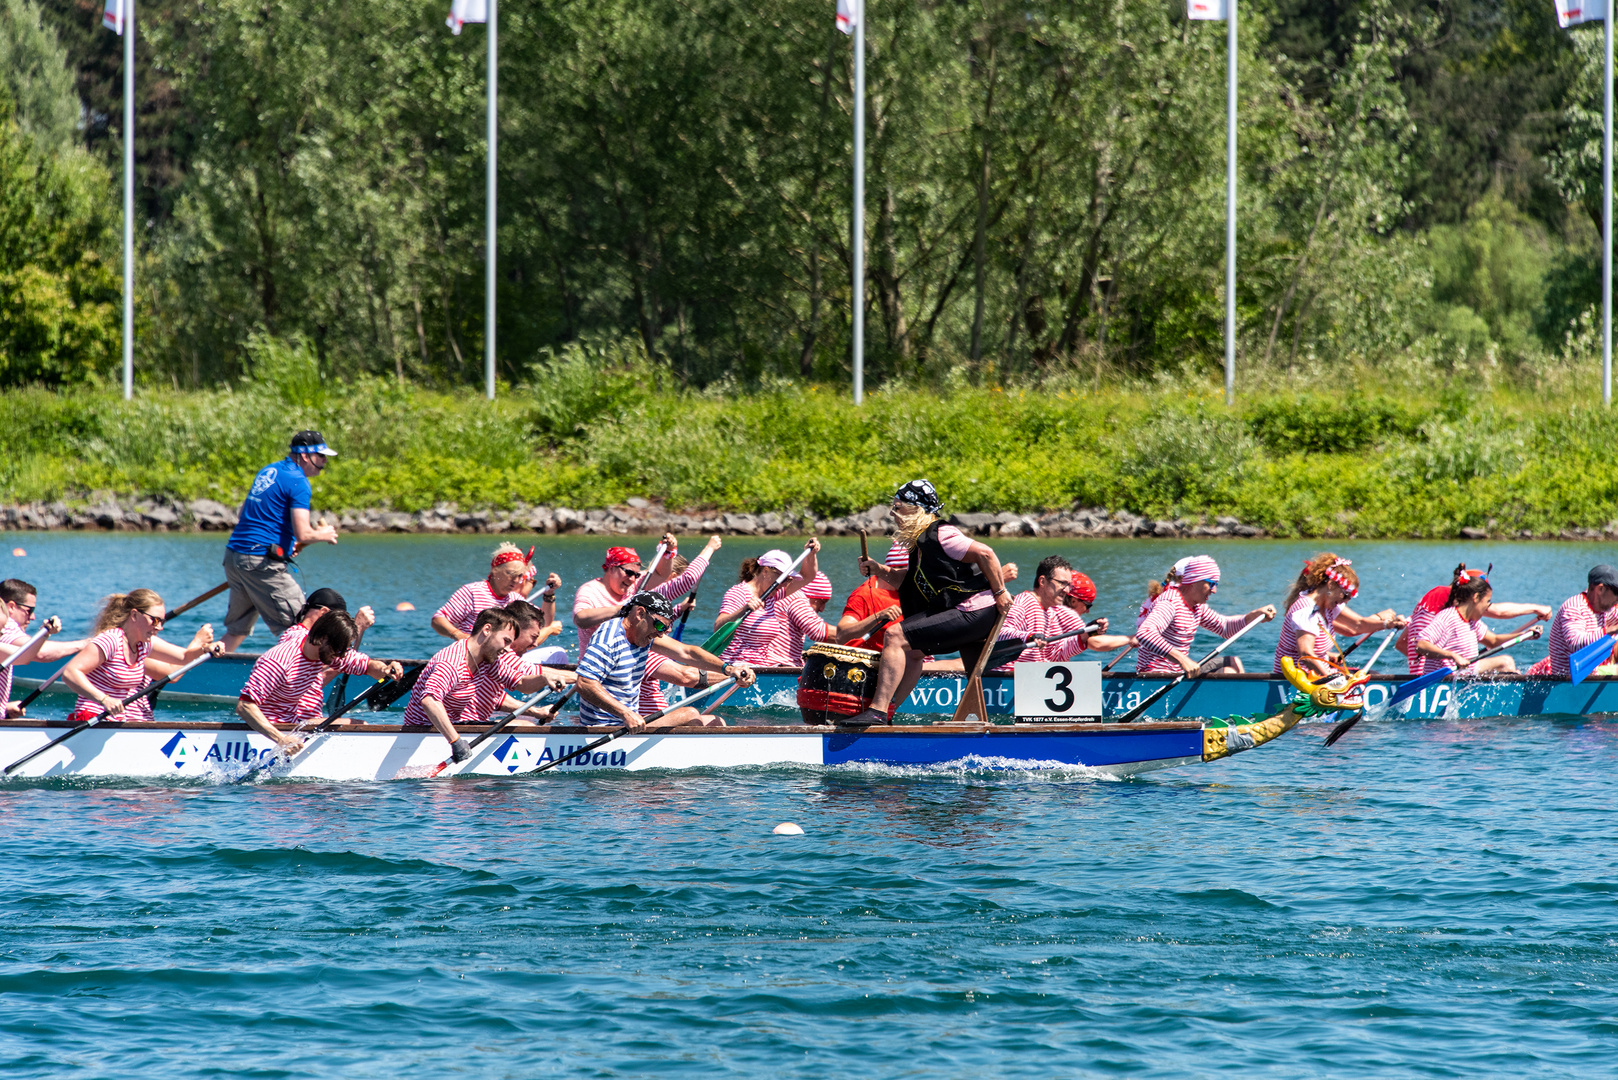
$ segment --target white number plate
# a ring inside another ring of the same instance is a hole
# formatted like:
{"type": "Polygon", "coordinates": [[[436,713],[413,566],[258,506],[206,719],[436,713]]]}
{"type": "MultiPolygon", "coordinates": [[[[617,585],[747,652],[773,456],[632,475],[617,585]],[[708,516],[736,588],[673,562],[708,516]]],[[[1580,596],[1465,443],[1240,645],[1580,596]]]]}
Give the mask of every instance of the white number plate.
{"type": "Polygon", "coordinates": [[[1102,682],[1102,665],[1094,663],[1050,662],[1015,663],[1013,670],[1014,716],[1047,719],[1070,718],[1100,718],[1103,713],[1102,682]]]}

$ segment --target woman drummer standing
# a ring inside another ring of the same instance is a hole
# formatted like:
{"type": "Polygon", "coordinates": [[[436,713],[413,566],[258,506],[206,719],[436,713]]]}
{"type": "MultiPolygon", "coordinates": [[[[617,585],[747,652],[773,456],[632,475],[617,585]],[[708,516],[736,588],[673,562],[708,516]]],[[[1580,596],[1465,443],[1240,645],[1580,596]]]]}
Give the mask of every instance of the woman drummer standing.
{"type": "Polygon", "coordinates": [[[153,720],[151,701],[144,698],[125,708],[122,700],[138,692],[152,679],[162,678],[206,652],[218,656],[224,645],[213,641],[212,625],[204,623],[184,650],[155,636],[166,620],[163,599],[152,590],[142,588],[108,597],[95,621],[92,638],[64,669],[62,678],[80,694],[68,719],[79,723],[103,714],[130,720],[153,720]]]}
{"type": "Polygon", "coordinates": [[[1407,620],[1390,609],[1368,616],[1360,616],[1345,605],[1358,594],[1359,580],[1349,561],[1327,551],[1308,560],[1293,585],[1283,606],[1285,614],[1275,655],[1273,671],[1282,672],[1282,660],[1289,657],[1301,668],[1321,676],[1333,674],[1326,659],[1332,650],[1333,632],[1354,635],[1403,626],[1407,620]]]}

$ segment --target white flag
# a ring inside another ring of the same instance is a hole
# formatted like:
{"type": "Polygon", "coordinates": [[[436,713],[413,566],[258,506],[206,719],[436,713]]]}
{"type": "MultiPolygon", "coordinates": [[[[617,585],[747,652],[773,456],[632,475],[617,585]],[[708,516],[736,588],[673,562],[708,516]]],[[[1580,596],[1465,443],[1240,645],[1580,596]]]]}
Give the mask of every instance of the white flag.
{"type": "Polygon", "coordinates": [[[1187,19],[1195,21],[1225,21],[1227,17],[1226,0],[1187,0],[1187,19]]]}
{"type": "Polygon", "coordinates": [[[1555,0],[1556,10],[1559,26],[1563,28],[1591,21],[1603,21],[1606,16],[1606,0],[1555,0]]]}
{"type": "Polygon", "coordinates": [[[857,7],[858,0],[836,0],[836,25],[838,30],[849,35],[853,34],[858,20],[857,7]]]}
{"type": "Polygon", "coordinates": [[[446,23],[455,35],[459,35],[464,24],[469,23],[487,23],[487,0],[452,0],[452,9],[446,23]]]}
{"type": "Polygon", "coordinates": [[[102,22],[104,27],[113,31],[121,36],[123,32],[124,10],[124,0],[106,0],[102,22]]]}

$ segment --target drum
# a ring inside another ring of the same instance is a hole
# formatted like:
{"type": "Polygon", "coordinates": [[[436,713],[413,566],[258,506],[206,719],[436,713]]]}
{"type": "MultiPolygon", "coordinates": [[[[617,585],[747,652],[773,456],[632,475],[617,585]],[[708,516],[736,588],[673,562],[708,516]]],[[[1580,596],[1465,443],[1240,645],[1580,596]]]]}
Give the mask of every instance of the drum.
{"type": "MultiPolygon", "coordinates": [[[[799,680],[797,699],[804,722],[808,724],[829,724],[842,717],[853,716],[868,708],[874,694],[880,655],[878,651],[819,642],[805,649],[803,670],[799,680]]],[[[895,702],[889,709],[890,720],[896,709],[895,702]]]]}

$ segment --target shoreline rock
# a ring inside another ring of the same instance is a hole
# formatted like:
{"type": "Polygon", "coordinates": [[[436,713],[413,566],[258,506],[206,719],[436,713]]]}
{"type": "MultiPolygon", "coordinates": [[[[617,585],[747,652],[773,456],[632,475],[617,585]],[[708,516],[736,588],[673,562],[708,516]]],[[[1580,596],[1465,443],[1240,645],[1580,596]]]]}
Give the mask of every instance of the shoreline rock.
{"type": "MultiPolygon", "coordinates": [[[[335,523],[340,532],[359,533],[600,535],[605,536],[657,535],[670,530],[686,535],[772,536],[777,535],[855,536],[863,529],[873,537],[892,534],[887,503],[835,518],[783,510],[755,514],[716,510],[676,513],[636,496],[620,506],[585,510],[522,503],[511,509],[462,509],[450,501],[413,513],[384,508],[316,510],[315,517],[335,523]]],[[[1267,538],[1267,531],[1229,516],[1153,519],[1126,510],[1076,505],[1067,509],[1024,513],[960,512],[947,520],[974,537],[1152,538],[1156,539],[1267,538]]],[[[184,501],[171,497],[118,498],[107,492],[95,492],[79,500],[0,506],[0,531],[80,530],[174,532],[226,532],[237,524],[236,508],[208,499],[184,501]]],[[[1618,537],[1618,520],[1602,528],[1568,528],[1555,533],[1498,530],[1492,519],[1489,528],[1463,527],[1455,538],[1469,540],[1600,540],[1618,537]]]]}

